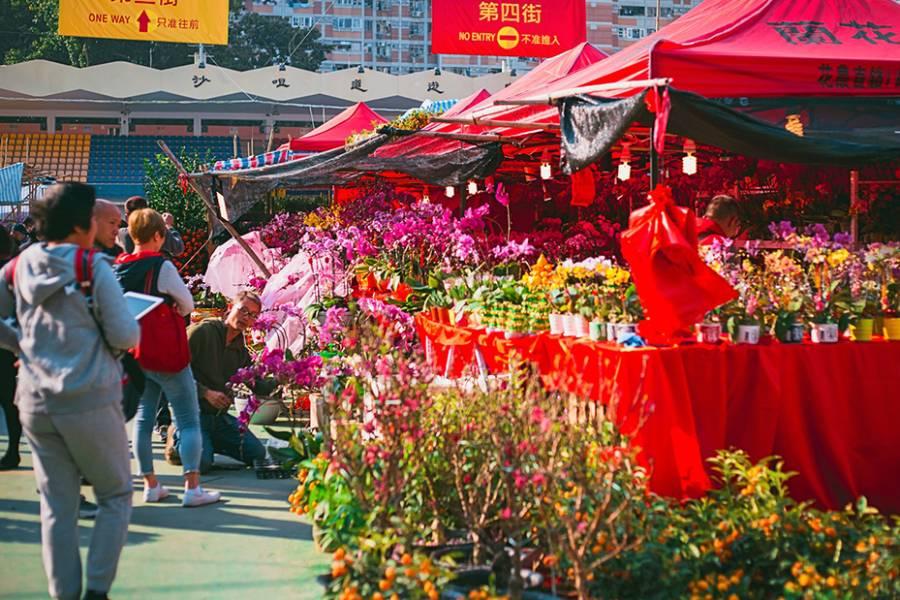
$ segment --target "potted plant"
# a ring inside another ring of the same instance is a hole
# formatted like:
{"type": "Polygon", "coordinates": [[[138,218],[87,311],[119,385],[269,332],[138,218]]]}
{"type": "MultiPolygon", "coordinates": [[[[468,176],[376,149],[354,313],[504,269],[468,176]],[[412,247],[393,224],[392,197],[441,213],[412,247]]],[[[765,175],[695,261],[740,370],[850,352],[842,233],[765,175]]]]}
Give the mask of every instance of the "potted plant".
{"type": "Polygon", "coordinates": [[[754,345],[759,343],[761,330],[761,313],[758,302],[760,296],[756,293],[751,291],[744,293],[740,293],[739,298],[730,306],[725,309],[724,314],[727,315],[726,322],[733,343],[754,345]]]}
{"type": "Polygon", "coordinates": [[[797,260],[783,251],[779,250],[765,255],[764,285],[769,297],[769,303],[772,309],[772,330],[776,338],[783,343],[800,343],[803,339],[804,329],[801,313],[806,296],[804,270],[797,260]]]}
{"type": "Polygon", "coordinates": [[[272,424],[282,412],[292,406],[296,397],[301,394],[307,394],[319,387],[319,370],[322,365],[322,357],[316,354],[302,358],[295,358],[290,350],[272,349],[264,349],[256,358],[250,367],[242,368],[231,378],[229,385],[237,396],[236,407],[239,411],[238,420],[243,428],[251,424],[272,424]],[[290,401],[286,407],[284,400],[290,401]]]}
{"type": "Polygon", "coordinates": [[[884,339],[892,341],[900,341],[900,282],[892,281],[887,287],[886,305],[884,313],[884,323],[883,327],[884,339]]]}
{"type": "Polygon", "coordinates": [[[876,322],[875,327],[876,333],[883,333],[886,340],[900,340],[900,283],[896,280],[900,271],[900,244],[894,243],[875,243],[870,245],[863,254],[868,273],[873,279],[877,279],[877,284],[879,288],[879,313],[877,317],[880,322],[876,322]]]}
{"type": "Polygon", "coordinates": [[[696,331],[697,339],[698,343],[715,344],[721,342],[722,326],[718,319],[718,315],[709,312],[703,322],[696,325],[696,331]]]}
{"type": "Polygon", "coordinates": [[[844,247],[832,248],[826,243],[816,243],[810,242],[806,252],[807,271],[807,281],[810,292],[807,304],[808,317],[811,324],[811,338],[814,343],[836,343],[839,338],[839,329],[835,303],[838,290],[846,283],[852,258],[849,251],[844,247]]]}

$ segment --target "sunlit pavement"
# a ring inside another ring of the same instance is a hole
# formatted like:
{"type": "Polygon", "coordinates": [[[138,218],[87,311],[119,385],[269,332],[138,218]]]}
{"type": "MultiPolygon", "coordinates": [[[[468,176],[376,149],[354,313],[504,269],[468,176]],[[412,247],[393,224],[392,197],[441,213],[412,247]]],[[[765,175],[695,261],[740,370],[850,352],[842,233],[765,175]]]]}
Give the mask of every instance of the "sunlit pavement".
{"type": "MultiPolygon", "coordinates": [[[[185,509],[180,504],[182,485],[180,469],[162,461],[162,446],[154,437],[155,462],[160,480],[175,493],[161,504],[144,505],[141,495],[141,483],[135,479],[134,513],[111,599],[177,598],[181,599],[280,598],[314,599],[322,597],[322,590],[315,582],[315,576],[325,571],[330,557],[315,552],[309,525],[288,512],[286,500],[294,485],[294,480],[258,479],[252,470],[215,470],[201,481],[206,488],[221,491],[226,502],[211,506],[185,509]]],[[[27,444],[22,443],[23,465],[16,471],[0,472],[0,597],[16,599],[47,598],[47,586],[41,563],[39,505],[27,444]]],[[[80,543],[84,560],[93,521],[81,520],[80,543]]],[[[5,428],[1,423],[0,451],[6,450],[5,428]]],[[[94,496],[88,486],[82,490],[90,501],[94,496]]]]}

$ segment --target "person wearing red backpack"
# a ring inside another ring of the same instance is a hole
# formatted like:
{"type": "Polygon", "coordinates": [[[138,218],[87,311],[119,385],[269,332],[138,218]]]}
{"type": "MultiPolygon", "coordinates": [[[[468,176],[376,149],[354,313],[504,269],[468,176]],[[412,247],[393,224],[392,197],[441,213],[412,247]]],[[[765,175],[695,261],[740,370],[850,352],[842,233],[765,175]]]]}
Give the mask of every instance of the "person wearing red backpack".
{"type": "MultiPolygon", "coordinates": [[[[23,429],[31,447],[35,478],[40,494],[42,552],[51,597],[72,600],[81,598],[83,576],[79,548],[78,518],[81,476],[90,480],[97,499],[98,508],[87,560],[87,599],[105,599],[114,580],[121,551],[125,544],[132,505],[132,487],[128,441],[122,405],[122,370],[117,354],[139,343],[139,328],[130,312],[108,261],[91,250],[96,232],[94,188],[79,182],[55,185],[32,207],[43,242],[35,243],[0,270],[0,333],[11,328],[1,319],[13,317],[19,325],[11,348],[20,361],[16,399],[23,429]]],[[[7,335],[0,335],[0,344],[10,339],[7,335]]]]}
{"type": "Polygon", "coordinates": [[[157,481],[153,465],[152,439],[159,402],[162,394],[166,396],[173,411],[176,426],[183,449],[182,460],[185,484],[182,506],[191,507],[215,503],[220,499],[219,493],[205,490],[199,485],[200,463],[202,448],[197,391],[190,365],[190,355],[184,319],[193,309],[193,298],[174,265],[160,253],[166,238],[166,226],[160,214],[151,208],[134,210],[128,217],[128,232],[135,245],[133,253],[120,255],[115,262],[116,275],[125,292],[137,292],[162,298],[166,301],[141,319],[141,342],[133,353],[146,373],[146,386],[135,417],[133,442],[144,485],[143,498],[146,503],[158,502],[169,496],[169,490],[157,481]]]}

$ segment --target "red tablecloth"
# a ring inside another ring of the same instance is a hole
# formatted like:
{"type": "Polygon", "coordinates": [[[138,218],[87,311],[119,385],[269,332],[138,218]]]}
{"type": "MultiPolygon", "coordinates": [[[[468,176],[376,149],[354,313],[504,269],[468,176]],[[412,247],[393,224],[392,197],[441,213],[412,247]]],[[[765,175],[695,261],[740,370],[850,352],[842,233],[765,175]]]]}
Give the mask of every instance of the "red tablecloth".
{"type": "Polygon", "coordinates": [[[754,460],[775,454],[783,457],[786,469],[798,472],[789,485],[795,498],[813,500],[823,507],[838,508],[862,495],[884,512],[900,513],[900,447],[897,432],[900,416],[900,342],[888,342],[785,345],[683,345],[678,347],[629,349],[611,345],[544,334],[506,341],[503,334],[452,326],[421,315],[416,319],[420,336],[431,340],[433,362],[440,370],[445,368],[449,347],[455,346],[451,375],[456,376],[471,364],[477,347],[491,371],[505,370],[510,352],[515,351],[536,362],[549,383],[564,386],[605,404],[618,397],[618,419],[626,430],[635,422],[635,402],[644,394],[652,411],[636,437],[644,461],[653,469],[651,484],[658,493],[681,498],[701,495],[712,486],[707,461],[719,448],[743,448],[754,460]]]}

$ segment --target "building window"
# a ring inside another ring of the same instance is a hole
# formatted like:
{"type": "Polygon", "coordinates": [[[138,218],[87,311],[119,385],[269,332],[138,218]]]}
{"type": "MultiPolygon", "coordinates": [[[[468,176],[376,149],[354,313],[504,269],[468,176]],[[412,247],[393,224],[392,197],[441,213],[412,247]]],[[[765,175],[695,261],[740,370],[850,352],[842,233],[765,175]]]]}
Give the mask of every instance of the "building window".
{"type": "Polygon", "coordinates": [[[358,30],[362,27],[362,23],[361,19],[343,18],[333,18],[333,26],[335,30],[349,31],[358,30]]]}
{"type": "Polygon", "coordinates": [[[645,7],[641,6],[629,6],[619,6],[619,16],[645,16],[645,7]]]}
{"type": "Polygon", "coordinates": [[[312,27],[313,23],[313,18],[304,16],[296,15],[291,15],[290,20],[291,26],[294,28],[308,28],[312,27]]]}
{"type": "Polygon", "coordinates": [[[643,37],[643,30],[640,28],[628,28],[627,35],[628,39],[637,40],[643,37]]]}

